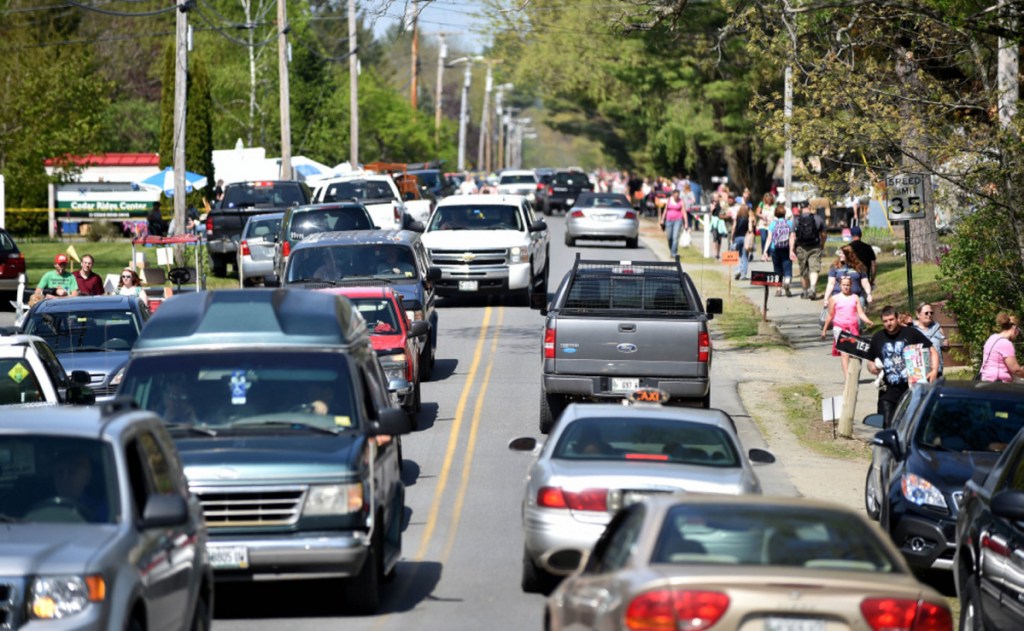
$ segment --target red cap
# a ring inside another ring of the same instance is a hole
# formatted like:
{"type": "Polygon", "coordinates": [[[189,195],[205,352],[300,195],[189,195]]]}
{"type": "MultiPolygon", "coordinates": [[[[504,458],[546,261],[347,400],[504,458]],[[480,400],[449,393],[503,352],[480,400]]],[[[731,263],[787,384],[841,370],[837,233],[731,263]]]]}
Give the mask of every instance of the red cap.
{"type": "Polygon", "coordinates": [[[54,263],[57,264],[66,264],[68,261],[68,257],[64,254],[57,254],[54,259],[54,263]]]}

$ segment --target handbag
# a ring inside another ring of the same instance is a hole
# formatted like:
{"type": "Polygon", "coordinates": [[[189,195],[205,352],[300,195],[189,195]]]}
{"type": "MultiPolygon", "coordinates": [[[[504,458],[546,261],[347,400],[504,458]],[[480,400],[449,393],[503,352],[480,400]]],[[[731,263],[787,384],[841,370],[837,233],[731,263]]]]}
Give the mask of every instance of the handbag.
{"type": "Polygon", "coordinates": [[[686,248],[690,247],[692,243],[692,237],[690,231],[684,231],[680,236],[680,243],[681,247],[686,248]]]}
{"type": "MultiPolygon", "coordinates": [[[[827,306],[822,308],[822,310],[819,316],[819,327],[823,327],[828,319],[829,310],[827,306]]],[[[833,328],[831,325],[829,328],[833,328]]]]}
{"type": "Polygon", "coordinates": [[[754,234],[752,231],[748,231],[744,237],[744,243],[743,247],[745,252],[752,252],[754,249],[754,234]]]}
{"type": "Polygon", "coordinates": [[[979,369],[973,378],[973,381],[982,381],[982,374],[981,370],[984,366],[987,360],[988,355],[990,355],[995,346],[993,343],[993,347],[989,349],[989,353],[984,357],[979,369]]]}

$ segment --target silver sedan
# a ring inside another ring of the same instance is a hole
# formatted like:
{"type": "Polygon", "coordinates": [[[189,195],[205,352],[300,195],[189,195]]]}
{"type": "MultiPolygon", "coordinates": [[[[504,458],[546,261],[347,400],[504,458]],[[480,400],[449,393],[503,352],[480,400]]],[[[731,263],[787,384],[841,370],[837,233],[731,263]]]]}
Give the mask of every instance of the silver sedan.
{"type": "Polygon", "coordinates": [[[650,495],[680,492],[728,494],[761,494],[761,484],[750,462],[769,463],[775,460],[771,453],[760,449],[742,450],[731,417],[719,410],[673,408],[642,404],[570,404],[541,448],[532,436],[512,440],[509,449],[538,452],[528,474],[522,514],[525,540],[521,586],[526,592],[546,592],[553,588],[560,574],[568,574],[572,566],[560,573],[547,562],[552,555],[576,555],[592,547],[615,512],[650,495]]]}
{"type": "Polygon", "coordinates": [[[639,217],[624,194],[582,192],[567,214],[565,238],[566,245],[574,246],[577,239],[610,240],[625,240],[628,248],[638,248],[639,217]]]}

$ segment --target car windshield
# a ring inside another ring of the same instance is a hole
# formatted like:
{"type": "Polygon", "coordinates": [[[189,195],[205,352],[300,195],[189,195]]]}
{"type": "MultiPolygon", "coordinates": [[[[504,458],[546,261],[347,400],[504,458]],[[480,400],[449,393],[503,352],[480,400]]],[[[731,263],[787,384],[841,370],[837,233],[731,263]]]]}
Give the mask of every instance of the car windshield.
{"type": "Polygon", "coordinates": [[[293,213],[289,227],[288,239],[292,241],[298,241],[312,234],[336,231],[361,230],[372,230],[374,226],[370,220],[366,210],[361,206],[339,206],[341,207],[313,208],[293,213]]]}
{"type": "Polygon", "coordinates": [[[987,394],[980,393],[976,395],[943,394],[930,402],[916,433],[915,441],[918,445],[940,449],[963,452],[968,451],[996,452],[1003,451],[1024,424],[1024,400],[997,398],[987,394]]]}
{"type": "Polygon", "coordinates": [[[308,203],[299,184],[292,182],[278,182],[268,181],[243,183],[229,185],[225,190],[221,206],[227,208],[264,207],[279,207],[299,205],[308,203]]]}
{"type": "Polygon", "coordinates": [[[172,427],[183,425],[218,431],[231,428],[248,429],[292,423],[309,425],[326,430],[344,430],[358,427],[358,415],[352,388],[352,378],[344,357],[335,353],[305,352],[220,352],[175,353],[170,355],[138,357],[131,362],[119,392],[133,397],[142,408],[159,413],[172,427]]]}
{"type": "Polygon", "coordinates": [[[0,520],[32,523],[63,524],[111,524],[120,521],[118,479],[111,447],[100,440],[21,433],[17,435],[0,434],[0,520]]]}
{"type": "Polygon", "coordinates": [[[0,405],[41,402],[45,400],[42,388],[30,364],[24,359],[20,357],[0,358],[0,405]]]}
{"type": "Polygon", "coordinates": [[[386,181],[366,180],[352,180],[327,185],[322,201],[329,202],[352,200],[362,201],[371,200],[378,203],[395,199],[394,193],[386,181]]]}
{"type": "Polygon", "coordinates": [[[130,310],[112,310],[69,311],[36,313],[26,323],[25,332],[43,338],[56,353],[100,351],[129,351],[138,337],[140,328],[134,315],[130,310]]]}
{"type": "Polygon", "coordinates": [[[363,317],[367,324],[368,329],[376,335],[400,334],[401,330],[398,319],[398,313],[392,300],[384,298],[350,298],[354,307],[363,317]]]}
{"type": "Polygon", "coordinates": [[[272,241],[279,232],[282,220],[281,216],[273,219],[250,219],[246,231],[245,238],[249,240],[259,240],[272,241]]]}
{"type": "Polygon", "coordinates": [[[867,525],[841,512],[799,507],[760,505],[714,504],[676,505],[669,510],[659,532],[650,563],[685,564],[717,564],[759,566],[778,566],[879,573],[900,573],[899,565],[889,554],[876,533],[867,525]]]}
{"type": "Polygon", "coordinates": [[[499,184],[535,184],[537,181],[536,176],[529,174],[509,174],[500,176],[499,184]]]}
{"type": "Polygon", "coordinates": [[[297,249],[293,251],[289,260],[286,280],[290,282],[300,282],[304,279],[317,279],[327,281],[335,281],[356,277],[374,277],[394,280],[403,279],[412,279],[417,277],[417,269],[414,256],[410,248],[399,244],[388,243],[384,244],[349,244],[297,249]]]}
{"type": "Polygon", "coordinates": [[[632,208],[628,200],[624,195],[616,194],[610,194],[608,195],[597,195],[585,197],[578,200],[575,206],[585,208],[632,208]]]}
{"type": "Polygon", "coordinates": [[[641,461],[671,464],[688,464],[720,468],[740,467],[740,456],[731,436],[721,428],[707,424],[674,419],[652,418],[632,415],[620,418],[580,418],[572,421],[561,434],[552,453],[552,458],[566,460],[641,461]]]}
{"type": "Polygon", "coordinates": [[[438,207],[432,216],[428,230],[432,231],[441,230],[523,230],[523,224],[518,207],[507,205],[453,205],[438,207]]]}

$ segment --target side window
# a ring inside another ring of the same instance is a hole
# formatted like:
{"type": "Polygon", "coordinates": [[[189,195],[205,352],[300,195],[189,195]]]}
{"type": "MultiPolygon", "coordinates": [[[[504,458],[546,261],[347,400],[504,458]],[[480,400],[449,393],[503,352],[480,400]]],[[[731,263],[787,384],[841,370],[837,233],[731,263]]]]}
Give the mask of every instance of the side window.
{"type": "Polygon", "coordinates": [[[1024,491],[1024,448],[1018,448],[1005,468],[1003,472],[1003,477],[995,490],[998,491],[1003,490],[1024,491]]]}
{"type": "Polygon", "coordinates": [[[534,221],[536,221],[536,217],[534,213],[534,209],[531,203],[529,201],[525,202],[523,209],[526,219],[526,223],[527,227],[533,224],[534,221]]]}
{"type": "Polygon", "coordinates": [[[141,517],[148,498],[152,492],[153,484],[144,461],[142,449],[137,438],[133,438],[126,446],[126,458],[135,516],[136,518],[141,517]]]}
{"type": "Polygon", "coordinates": [[[181,493],[173,474],[166,455],[155,436],[147,431],[140,434],[138,438],[138,443],[141,447],[145,465],[148,470],[153,485],[152,490],[158,494],[181,493]]]}
{"type": "Polygon", "coordinates": [[[639,536],[645,513],[644,508],[640,505],[635,505],[618,513],[609,525],[599,541],[594,547],[592,556],[587,568],[588,573],[604,573],[616,571],[625,565],[639,536]]]}
{"type": "Polygon", "coordinates": [[[34,342],[33,346],[40,358],[55,387],[60,388],[64,388],[68,387],[69,383],[68,377],[58,359],[52,349],[46,344],[42,342],[34,342]]]}
{"type": "Polygon", "coordinates": [[[417,241],[414,247],[414,251],[417,259],[417,262],[421,270],[421,275],[425,276],[430,266],[429,260],[424,247],[421,242],[417,241]]]}
{"type": "Polygon", "coordinates": [[[897,432],[902,444],[906,444],[910,436],[910,427],[913,414],[909,414],[912,402],[917,403],[921,402],[921,397],[915,395],[915,390],[911,389],[906,392],[899,402],[893,416],[896,423],[893,427],[897,432]]]}

